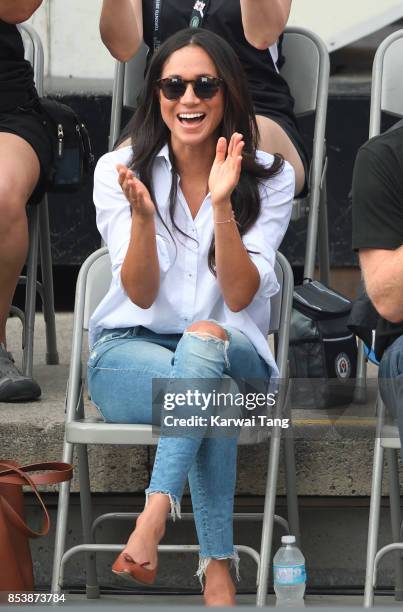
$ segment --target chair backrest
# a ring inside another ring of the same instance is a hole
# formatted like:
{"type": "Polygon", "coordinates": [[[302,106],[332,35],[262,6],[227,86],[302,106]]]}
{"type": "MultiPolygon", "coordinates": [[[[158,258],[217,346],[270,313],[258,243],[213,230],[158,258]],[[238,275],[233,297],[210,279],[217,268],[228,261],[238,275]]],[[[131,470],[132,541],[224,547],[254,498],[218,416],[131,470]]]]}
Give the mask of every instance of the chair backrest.
{"type": "MultiPolygon", "coordinates": [[[[107,292],[112,278],[110,258],[106,247],[103,247],[88,257],[81,267],[77,282],[71,352],[68,391],[66,402],[67,419],[72,422],[76,417],[79,398],[82,397],[82,354],[84,331],[88,329],[89,320],[93,312],[107,292]]],[[[277,296],[271,300],[272,314],[270,324],[270,330],[277,334],[276,353],[276,360],[281,380],[287,379],[288,373],[288,354],[290,319],[291,315],[293,290],[293,276],[290,264],[279,252],[276,258],[276,273],[281,288],[277,296]]]]}
{"type": "Polygon", "coordinates": [[[126,63],[125,70],[125,74],[123,94],[123,107],[128,108],[135,109],[137,105],[137,98],[143,85],[145,72],[147,55],[149,50],[146,44],[143,42],[137,53],[135,55],[130,61],[126,63]]]}
{"type": "Polygon", "coordinates": [[[121,127],[122,112],[123,108],[135,109],[137,105],[137,99],[144,82],[144,77],[148,48],[143,42],[140,48],[131,60],[125,63],[121,62],[116,62],[115,69],[115,74],[113,87],[111,117],[109,140],[109,150],[112,150],[121,132],[121,127]]]}
{"type": "MultiPolygon", "coordinates": [[[[112,278],[110,257],[106,247],[103,247],[90,256],[92,260],[86,275],[84,316],[83,321],[83,328],[87,330],[90,317],[109,289],[112,278]]],[[[287,260],[282,254],[278,253],[276,257],[275,270],[276,276],[280,286],[280,290],[271,300],[270,334],[277,332],[281,327],[281,320],[283,296],[283,289],[285,282],[285,276],[290,273],[287,268],[287,260]]]]}
{"type": "Polygon", "coordinates": [[[83,324],[83,328],[87,331],[90,317],[109,289],[112,278],[110,257],[106,247],[102,247],[91,256],[93,259],[88,269],[85,286],[85,298],[83,324]]]}
{"type": "Polygon", "coordinates": [[[379,134],[381,129],[381,115],[383,111],[398,117],[403,116],[403,28],[388,36],[381,44],[378,48],[374,59],[372,75],[371,98],[370,123],[369,134],[370,138],[379,134]]]}
{"type": "MultiPolygon", "coordinates": [[[[77,284],[77,291],[76,304],[79,296],[83,297],[82,321],[81,326],[83,330],[88,330],[89,321],[92,314],[109,289],[112,277],[110,257],[105,246],[91,255],[83,264],[77,284]]],[[[293,282],[293,276],[291,268],[287,260],[281,253],[277,253],[275,271],[281,289],[271,300],[270,333],[277,333],[281,341],[283,337],[284,348],[279,347],[277,358],[281,360],[280,351],[285,349],[288,344],[289,322],[292,304],[293,282]]]]}
{"type": "Polygon", "coordinates": [[[324,43],[318,36],[307,30],[300,28],[287,28],[284,33],[282,49],[285,57],[285,62],[281,70],[281,74],[287,82],[295,101],[295,114],[301,115],[317,111],[318,103],[324,97],[327,101],[327,82],[326,65],[328,61],[328,52],[324,43]]]}
{"type": "MultiPolygon", "coordinates": [[[[317,121],[326,122],[326,113],[329,71],[329,58],[326,46],[319,37],[306,29],[293,27],[285,30],[283,41],[283,50],[286,60],[281,73],[287,81],[295,101],[295,111],[297,115],[301,115],[317,111],[317,121]]],[[[135,109],[137,102],[137,97],[144,81],[144,76],[148,47],[143,43],[136,55],[127,63],[117,62],[115,72],[112,106],[110,139],[109,144],[110,151],[119,136],[121,126],[121,116],[122,108],[135,109]]]]}
{"type": "Polygon", "coordinates": [[[31,63],[34,71],[34,79],[37,91],[39,96],[43,96],[44,61],[44,56],[42,44],[39,36],[33,28],[27,24],[17,26],[21,34],[24,46],[24,53],[25,59],[31,63]]]}

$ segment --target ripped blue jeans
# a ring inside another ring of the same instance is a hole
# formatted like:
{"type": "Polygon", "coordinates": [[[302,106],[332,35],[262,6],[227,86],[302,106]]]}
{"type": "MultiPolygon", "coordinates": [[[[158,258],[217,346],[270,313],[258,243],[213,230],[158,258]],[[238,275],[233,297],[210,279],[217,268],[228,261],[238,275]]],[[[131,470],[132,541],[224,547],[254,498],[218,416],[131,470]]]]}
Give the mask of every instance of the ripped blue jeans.
{"type": "MultiPolygon", "coordinates": [[[[88,363],[88,381],[91,398],[104,418],[108,422],[147,424],[152,422],[152,380],[157,378],[172,379],[188,378],[217,379],[228,376],[238,379],[257,379],[268,382],[270,378],[270,366],[261,358],[248,338],[236,328],[223,327],[229,340],[219,339],[200,332],[187,332],[183,334],[157,334],[141,326],[128,329],[105,330],[92,349],[88,363]]],[[[171,503],[171,515],[180,517],[180,503],[185,483],[188,478],[200,550],[199,568],[197,574],[201,580],[210,559],[232,559],[238,576],[238,556],[233,544],[233,530],[232,517],[236,479],[237,437],[182,437],[160,436],[150,484],[146,491],[146,503],[150,495],[157,492],[167,494],[171,503]]]]}

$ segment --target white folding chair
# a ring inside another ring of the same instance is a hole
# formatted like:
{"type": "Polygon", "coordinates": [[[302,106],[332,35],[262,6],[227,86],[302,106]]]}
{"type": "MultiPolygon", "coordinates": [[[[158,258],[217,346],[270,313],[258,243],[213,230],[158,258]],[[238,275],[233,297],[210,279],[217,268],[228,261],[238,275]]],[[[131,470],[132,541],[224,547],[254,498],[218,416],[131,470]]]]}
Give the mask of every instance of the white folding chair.
{"type": "MultiPolygon", "coordinates": [[[[378,393],[377,405],[378,419],[374,453],[367,550],[364,607],[372,607],[374,602],[374,590],[378,565],[385,554],[395,551],[395,599],[403,602],[403,560],[399,551],[403,551],[403,540],[401,528],[400,491],[398,468],[398,455],[400,448],[399,432],[396,426],[385,423],[385,408],[378,393]],[[385,449],[389,468],[389,489],[393,544],[377,549],[379,526],[383,465],[385,449]]],[[[393,33],[382,42],[376,53],[373,66],[371,96],[370,122],[369,137],[380,134],[382,112],[398,117],[403,117],[403,29],[393,33]]],[[[363,346],[361,342],[361,355],[360,374],[365,382],[365,363],[363,355],[363,346]]]]}
{"type": "MultiPolygon", "coordinates": [[[[24,312],[14,306],[10,309],[21,319],[23,326],[23,357],[22,370],[24,375],[31,377],[33,366],[33,351],[35,318],[36,296],[38,291],[40,294],[46,326],[46,364],[59,364],[56,336],[53,285],[50,235],[47,198],[46,194],[40,204],[28,207],[27,211],[29,226],[29,248],[26,266],[26,276],[21,276],[19,282],[26,285],[25,307],[24,312]],[[42,282],[37,282],[38,252],[40,247],[40,251],[42,282]]],[[[31,26],[25,24],[19,26],[24,45],[25,57],[33,66],[35,83],[39,96],[43,96],[43,83],[44,65],[43,50],[40,38],[31,26]]]]}
{"type": "MultiPolygon", "coordinates": [[[[158,440],[152,433],[152,425],[118,424],[105,423],[102,419],[86,418],[84,410],[84,383],[82,357],[83,336],[92,313],[109,288],[111,278],[110,261],[106,247],[92,254],[83,264],[77,282],[71,360],[66,405],[66,424],[63,460],[71,462],[73,455],[73,446],[77,448],[79,471],[81,510],[84,543],[65,551],[69,498],[69,483],[64,483],[60,488],[52,583],[52,592],[61,592],[65,565],[72,556],[80,552],[86,552],[87,597],[92,598],[100,597],[96,573],[95,551],[122,551],[123,544],[94,544],[94,529],[104,520],[112,518],[134,518],[136,514],[118,513],[104,515],[92,523],[91,499],[87,449],[87,444],[156,445],[158,440]]],[[[263,515],[245,514],[235,514],[234,518],[243,520],[263,518],[260,553],[249,546],[237,546],[237,550],[251,556],[257,562],[257,605],[263,606],[266,598],[274,520],[278,520],[285,530],[299,535],[299,529],[295,474],[295,463],[293,441],[290,435],[285,436],[285,464],[288,508],[288,521],[274,516],[281,433],[280,428],[273,428],[267,462],[268,467],[263,515]]],[[[282,384],[277,409],[283,414],[286,407],[288,383],[288,352],[289,328],[293,288],[292,271],[285,257],[278,253],[276,263],[276,272],[281,288],[280,292],[271,301],[271,331],[276,337],[276,361],[279,368],[282,384]]],[[[181,545],[160,545],[159,552],[196,552],[199,546],[181,545]]],[[[182,514],[182,518],[191,518],[193,514],[182,514]]]]}
{"type": "MultiPolygon", "coordinates": [[[[308,179],[308,195],[304,198],[295,198],[293,208],[292,221],[307,216],[307,233],[304,272],[304,279],[312,279],[314,275],[317,245],[319,242],[319,259],[321,280],[325,283],[329,284],[329,250],[326,189],[326,167],[325,134],[328,92],[329,68],[329,56],[326,46],[318,36],[305,29],[293,27],[285,30],[283,41],[283,51],[286,61],[281,71],[289,86],[295,101],[295,112],[297,116],[315,114],[313,138],[313,153],[308,179]]],[[[113,149],[121,130],[122,109],[136,109],[137,98],[143,83],[147,52],[147,46],[143,43],[136,55],[127,63],[116,62],[112,102],[111,122],[109,140],[109,150],[113,149]]]]}

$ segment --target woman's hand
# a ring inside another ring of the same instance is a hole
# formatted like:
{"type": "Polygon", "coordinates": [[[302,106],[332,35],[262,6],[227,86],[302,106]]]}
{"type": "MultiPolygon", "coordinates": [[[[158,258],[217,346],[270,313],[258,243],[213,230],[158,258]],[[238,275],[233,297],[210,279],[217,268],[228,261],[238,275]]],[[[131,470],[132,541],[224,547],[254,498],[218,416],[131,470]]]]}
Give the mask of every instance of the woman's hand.
{"type": "Polygon", "coordinates": [[[118,180],[124,194],[129,202],[132,214],[145,218],[146,217],[152,217],[155,213],[156,209],[148,190],[142,182],[135,177],[132,171],[122,164],[116,166],[119,176],[118,180]]]}
{"type": "Polygon", "coordinates": [[[227,140],[223,137],[219,137],[216,148],[216,156],[211,169],[208,184],[213,206],[228,202],[232,193],[239,181],[242,162],[242,151],[244,143],[242,134],[234,133],[231,138],[227,151],[227,140]]]}

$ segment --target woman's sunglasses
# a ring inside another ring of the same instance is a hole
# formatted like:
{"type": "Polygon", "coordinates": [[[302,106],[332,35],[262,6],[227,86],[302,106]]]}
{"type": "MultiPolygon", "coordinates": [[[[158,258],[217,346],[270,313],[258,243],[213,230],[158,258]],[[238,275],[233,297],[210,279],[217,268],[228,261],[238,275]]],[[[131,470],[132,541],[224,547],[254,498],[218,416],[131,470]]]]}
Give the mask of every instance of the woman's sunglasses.
{"type": "Polygon", "coordinates": [[[162,91],[165,97],[169,100],[175,100],[181,97],[185,94],[188,84],[191,82],[195,96],[200,99],[209,99],[215,96],[223,82],[219,77],[201,76],[193,80],[185,80],[180,77],[174,76],[157,80],[157,85],[162,91]]]}

